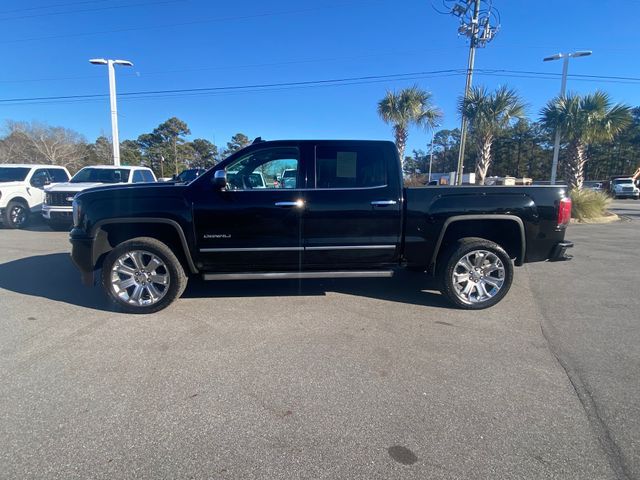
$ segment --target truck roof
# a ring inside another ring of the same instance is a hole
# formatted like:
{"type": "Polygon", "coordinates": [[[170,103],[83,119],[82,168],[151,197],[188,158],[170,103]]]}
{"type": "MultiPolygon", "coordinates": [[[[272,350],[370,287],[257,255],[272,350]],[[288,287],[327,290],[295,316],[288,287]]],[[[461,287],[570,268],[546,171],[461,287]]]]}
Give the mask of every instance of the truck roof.
{"type": "Polygon", "coordinates": [[[56,168],[63,169],[66,168],[60,165],[42,164],[0,164],[0,167],[19,168],[56,168]]]}
{"type": "Polygon", "coordinates": [[[127,168],[125,169],[140,170],[151,170],[147,167],[137,166],[119,165],[121,166],[109,165],[87,165],[83,167],[83,168],[110,169],[122,169],[127,168]]]}
{"type": "Polygon", "coordinates": [[[316,143],[345,144],[360,144],[367,143],[378,144],[382,143],[389,144],[387,143],[393,144],[393,142],[389,140],[366,140],[344,139],[276,139],[274,140],[263,140],[257,143],[251,145],[258,145],[263,146],[267,144],[274,143],[316,143]]]}

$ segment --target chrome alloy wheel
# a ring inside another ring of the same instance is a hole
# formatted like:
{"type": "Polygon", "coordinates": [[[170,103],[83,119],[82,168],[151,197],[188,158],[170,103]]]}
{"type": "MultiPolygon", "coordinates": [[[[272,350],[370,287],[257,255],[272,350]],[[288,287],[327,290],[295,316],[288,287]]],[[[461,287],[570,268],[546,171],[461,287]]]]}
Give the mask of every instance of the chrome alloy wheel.
{"type": "Polygon", "coordinates": [[[475,250],[466,254],[458,260],[453,270],[452,277],[455,295],[462,301],[468,304],[476,304],[485,302],[491,299],[500,291],[503,286],[505,278],[505,268],[503,263],[497,255],[487,250],[475,250]]]}
{"type": "Polygon", "coordinates": [[[21,226],[26,222],[27,216],[26,208],[20,204],[15,204],[11,209],[9,213],[10,219],[13,225],[17,227],[21,226]]]}
{"type": "Polygon", "coordinates": [[[142,250],[132,250],[122,255],[115,261],[111,270],[110,287],[114,295],[123,302],[135,306],[147,306],[155,304],[161,300],[168,292],[170,281],[169,270],[163,261],[155,254],[142,250]]]}

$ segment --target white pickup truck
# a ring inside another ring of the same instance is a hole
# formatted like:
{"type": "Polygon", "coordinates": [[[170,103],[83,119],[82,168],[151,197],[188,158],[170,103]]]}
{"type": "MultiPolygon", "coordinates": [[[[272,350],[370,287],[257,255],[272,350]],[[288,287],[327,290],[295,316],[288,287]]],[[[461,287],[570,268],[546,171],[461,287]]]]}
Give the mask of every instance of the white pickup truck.
{"type": "Polygon", "coordinates": [[[21,228],[27,225],[31,215],[40,213],[45,195],[44,189],[46,185],[51,185],[57,182],[68,182],[70,175],[66,168],[61,166],[41,164],[1,164],[0,169],[0,216],[5,227],[10,228],[21,228]]]}
{"type": "Polygon", "coordinates": [[[52,230],[70,229],[72,223],[72,205],[73,199],[76,194],[89,188],[110,184],[116,184],[151,183],[157,180],[152,170],[146,167],[102,165],[84,167],[78,171],[69,182],[56,184],[45,188],[46,195],[44,204],[42,208],[42,215],[52,230]]]}

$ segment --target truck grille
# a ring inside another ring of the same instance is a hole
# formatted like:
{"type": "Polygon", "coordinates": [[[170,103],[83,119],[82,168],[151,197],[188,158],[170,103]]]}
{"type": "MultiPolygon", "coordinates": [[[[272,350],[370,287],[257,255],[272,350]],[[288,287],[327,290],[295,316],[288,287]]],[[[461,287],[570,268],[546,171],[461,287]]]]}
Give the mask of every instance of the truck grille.
{"type": "Polygon", "coordinates": [[[632,193],[633,191],[633,187],[623,187],[622,190],[625,193],[632,193]]]}
{"type": "Polygon", "coordinates": [[[73,198],[76,192],[47,192],[47,204],[51,206],[71,206],[73,198]]]}

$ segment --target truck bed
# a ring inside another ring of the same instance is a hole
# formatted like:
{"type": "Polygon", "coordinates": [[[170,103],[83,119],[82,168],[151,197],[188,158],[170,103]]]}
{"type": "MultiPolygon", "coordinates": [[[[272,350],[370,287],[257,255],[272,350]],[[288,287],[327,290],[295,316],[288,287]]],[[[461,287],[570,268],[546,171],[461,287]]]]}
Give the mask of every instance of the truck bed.
{"type": "Polygon", "coordinates": [[[554,246],[564,238],[564,229],[556,227],[557,211],[560,200],[568,195],[567,186],[429,186],[413,188],[405,188],[405,257],[409,264],[421,265],[431,265],[433,261],[433,254],[440,242],[447,240],[440,235],[444,232],[445,224],[460,215],[473,215],[478,221],[473,227],[473,236],[482,236],[489,237],[503,227],[503,223],[496,219],[498,215],[519,218],[522,224],[525,240],[524,253],[521,257],[514,255],[517,264],[528,262],[542,261],[550,258],[554,246]]]}

